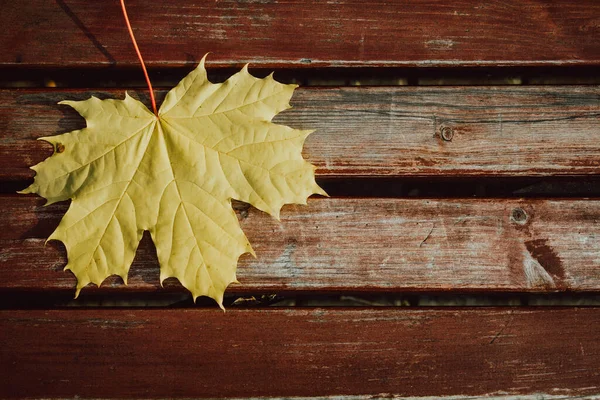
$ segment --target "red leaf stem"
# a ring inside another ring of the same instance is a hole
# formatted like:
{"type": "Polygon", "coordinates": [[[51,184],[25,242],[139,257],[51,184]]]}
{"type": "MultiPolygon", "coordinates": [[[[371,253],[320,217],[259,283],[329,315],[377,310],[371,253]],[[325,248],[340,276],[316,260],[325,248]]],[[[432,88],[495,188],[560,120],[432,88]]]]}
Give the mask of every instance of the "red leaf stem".
{"type": "Polygon", "coordinates": [[[151,82],[143,59],[135,38],[128,16],[124,0],[120,0],[124,17],[126,22],[127,27],[135,49],[141,64],[149,90],[153,111],[156,116],[158,116],[157,108],[153,90],[151,82]]]}

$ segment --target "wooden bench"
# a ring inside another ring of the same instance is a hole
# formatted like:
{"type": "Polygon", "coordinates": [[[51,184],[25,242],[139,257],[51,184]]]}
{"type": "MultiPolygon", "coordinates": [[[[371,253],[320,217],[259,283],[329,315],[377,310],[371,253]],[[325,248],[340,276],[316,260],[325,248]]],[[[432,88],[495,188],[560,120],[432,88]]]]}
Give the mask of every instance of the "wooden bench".
{"type": "Polygon", "coordinates": [[[600,135],[600,3],[594,0],[416,1],[219,1],[127,2],[134,29],[155,85],[170,88],[210,50],[209,76],[219,81],[249,61],[253,73],[262,77],[272,70],[280,81],[302,83],[291,102],[295,107],[276,118],[292,127],[317,130],[306,142],[305,157],[318,166],[318,181],[333,197],[309,199],[309,207],[285,206],[280,222],[239,202],[235,210],[259,258],[242,257],[237,271],[241,284],[229,287],[225,314],[209,301],[194,305],[186,291],[174,280],[161,289],[155,250],[149,238],[144,236],[126,286],[112,277],[99,288],[85,288],[78,300],[72,301],[76,279],[63,269],[67,255],[61,243],[43,244],[67,208],[65,203],[42,208],[43,198],[13,194],[32,180],[31,166],[51,154],[51,146],[33,139],[84,127],[84,122],[73,110],[56,104],[60,99],[83,100],[92,95],[122,99],[125,89],[149,105],[142,76],[116,1],[31,0],[3,4],[0,20],[0,85],[0,307],[0,398],[151,398],[337,396],[346,397],[498,397],[534,399],[600,396],[600,310],[596,306],[600,289],[600,135]],[[455,307],[424,306],[451,302],[455,307]]]}

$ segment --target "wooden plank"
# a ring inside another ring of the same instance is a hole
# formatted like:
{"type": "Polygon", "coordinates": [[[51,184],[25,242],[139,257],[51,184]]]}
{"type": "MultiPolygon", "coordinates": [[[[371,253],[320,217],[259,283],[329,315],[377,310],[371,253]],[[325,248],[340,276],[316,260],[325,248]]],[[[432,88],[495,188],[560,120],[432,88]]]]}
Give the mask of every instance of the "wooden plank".
{"type": "MultiPolygon", "coordinates": [[[[238,66],[246,62],[271,68],[328,66],[495,66],[596,65],[600,64],[600,4],[594,0],[521,1],[515,0],[483,3],[471,0],[444,1],[440,0],[370,2],[367,8],[362,0],[350,0],[331,2],[297,0],[287,1],[240,1],[196,2],[179,0],[157,4],[131,0],[127,4],[138,42],[149,66],[174,66],[195,63],[207,52],[212,52],[210,66],[238,66]]],[[[43,0],[5,3],[0,18],[1,25],[11,27],[0,32],[0,65],[33,67],[127,66],[137,66],[138,62],[126,31],[119,5],[112,2],[76,0],[50,2],[43,0]]]]}
{"type": "MultiPolygon", "coordinates": [[[[378,176],[533,176],[597,174],[600,170],[600,141],[590,139],[600,134],[600,86],[505,87],[432,87],[300,88],[292,101],[294,108],[279,115],[275,121],[299,128],[317,130],[308,139],[305,146],[305,156],[318,167],[319,176],[335,177],[378,176]],[[452,129],[451,141],[443,140],[441,131],[452,129]]],[[[0,181],[30,179],[34,173],[27,168],[51,155],[51,146],[33,139],[84,127],[85,121],[70,107],[55,105],[62,99],[84,100],[93,94],[99,97],[123,98],[124,90],[93,91],[1,90],[0,96],[0,181]]]]}
{"type": "MultiPolygon", "coordinates": [[[[600,291],[600,204],[599,200],[435,199],[382,199],[322,198],[309,200],[309,206],[285,206],[281,215],[281,223],[253,208],[237,207],[241,224],[257,254],[257,260],[248,255],[241,256],[238,272],[241,285],[231,285],[228,293],[278,292],[283,293],[315,291],[324,292],[393,291],[517,292],[600,291]]],[[[2,272],[0,291],[25,290],[73,290],[76,281],[71,273],[61,271],[67,261],[64,248],[55,241],[44,247],[44,240],[57,225],[66,208],[65,204],[42,207],[43,199],[26,196],[0,196],[0,268],[2,272]]],[[[111,278],[99,289],[87,288],[81,294],[136,291],[145,292],[163,291],[159,283],[159,270],[153,245],[147,236],[140,246],[129,276],[129,286],[125,288],[119,278],[111,278]]],[[[184,291],[174,279],[165,283],[167,290],[184,291]]]]}
{"type": "Polygon", "coordinates": [[[516,394],[600,395],[600,342],[596,339],[600,326],[600,308],[528,309],[335,309],[272,309],[234,310],[224,313],[209,309],[175,310],[110,310],[0,311],[0,362],[3,372],[0,389],[4,397],[55,398],[91,397],[96,398],[167,398],[358,395],[395,396],[427,396],[516,394]]]}

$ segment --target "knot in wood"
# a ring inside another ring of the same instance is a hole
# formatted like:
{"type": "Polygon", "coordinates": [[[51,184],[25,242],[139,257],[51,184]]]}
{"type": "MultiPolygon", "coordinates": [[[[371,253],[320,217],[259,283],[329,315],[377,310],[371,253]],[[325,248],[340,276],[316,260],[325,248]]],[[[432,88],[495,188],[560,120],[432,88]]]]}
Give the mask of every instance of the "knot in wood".
{"type": "Polygon", "coordinates": [[[449,127],[442,127],[440,133],[441,138],[445,141],[450,141],[452,140],[454,135],[454,131],[453,128],[449,127]]]}
{"type": "Polygon", "coordinates": [[[517,223],[521,225],[525,224],[527,222],[528,216],[526,212],[522,208],[518,207],[512,210],[511,215],[512,220],[517,223]]]}

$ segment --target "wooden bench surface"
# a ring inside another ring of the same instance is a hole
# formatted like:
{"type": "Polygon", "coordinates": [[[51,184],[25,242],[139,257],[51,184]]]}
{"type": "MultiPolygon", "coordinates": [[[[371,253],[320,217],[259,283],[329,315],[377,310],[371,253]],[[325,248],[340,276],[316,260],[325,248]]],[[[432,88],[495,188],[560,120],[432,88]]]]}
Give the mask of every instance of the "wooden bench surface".
{"type": "MultiPolygon", "coordinates": [[[[317,167],[317,178],[334,196],[310,198],[307,206],[284,206],[280,222],[237,201],[233,207],[258,257],[242,256],[238,270],[239,284],[226,291],[232,298],[276,294],[298,299],[325,296],[467,295],[488,296],[576,296],[590,300],[600,292],[600,141],[600,87],[595,76],[600,64],[600,3],[594,0],[410,1],[184,1],[152,3],[128,0],[129,15],[151,74],[177,81],[209,50],[208,69],[225,75],[247,62],[261,74],[271,68],[291,82],[299,77],[314,83],[339,75],[339,86],[299,87],[291,101],[294,108],[278,115],[275,121],[297,128],[317,130],[305,141],[304,156],[317,167]],[[569,77],[580,84],[528,85],[529,78],[473,85],[467,78],[521,74],[569,77]],[[464,85],[420,86],[420,75],[459,75],[464,85]],[[389,86],[350,86],[349,77],[360,79],[389,86]],[[402,74],[410,75],[409,85],[388,85],[402,74]]],[[[52,154],[52,147],[36,138],[82,128],[86,122],[68,107],[55,104],[63,99],[123,98],[125,88],[93,86],[111,75],[120,83],[140,68],[116,2],[73,0],[4,3],[0,21],[6,28],[0,36],[0,127],[0,342],[0,398],[287,398],[291,397],[364,398],[381,397],[554,399],[567,397],[596,398],[600,393],[600,307],[359,307],[231,306],[227,312],[188,303],[158,308],[160,296],[186,293],[175,279],[160,286],[155,247],[145,234],[125,286],[119,278],[110,277],[100,288],[85,287],[79,300],[68,305],[52,301],[74,292],[75,276],[63,270],[67,257],[62,243],[44,243],[68,207],[68,202],[44,207],[42,198],[14,194],[34,177],[29,167],[52,154]],[[28,75],[51,80],[58,75],[82,88],[47,88],[28,75]],[[129,305],[110,309],[93,305],[93,297],[107,300],[131,298],[129,305]]],[[[128,92],[149,105],[146,89],[135,88],[128,92]]],[[[160,101],[168,86],[156,91],[160,101]]]]}
{"type": "MultiPolygon", "coordinates": [[[[314,129],[318,132],[307,139],[304,151],[306,158],[318,167],[317,174],[322,177],[391,176],[542,176],[598,174],[600,170],[600,143],[589,136],[600,132],[600,86],[497,86],[493,87],[466,87],[299,88],[292,101],[293,108],[279,115],[275,121],[300,129],[314,129]],[[441,137],[444,129],[453,130],[450,142],[441,137]]],[[[69,106],[55,106],[61,99],[82,100],[94,95],[103,98],[124,98],[124,90],[84,91],[42,90],[0,90],[0,109],[6,117],[0,136],[0,180],[24,180],[34,176],[29,167],[52,154],[52,148],[49,144],[31,139],[85,127],[85,121],[69,106]]]]}
{"type": "MultiPolygon", "coordinates": [[[[309,200],[309,206],[284,206],[280,222],[253,208],[237,209],[242,227],[257,253],[258,259],[246,254],[240,260],[238,275],[241,285],[231,285],[231,293],[331,291],[343,292],[384,291],[421,292],[425,291],[486,292],[600,292],[600,261],[595,243],[600,239],[600,200],[452,199],[323,198],[309,200]]],[[[57,225],[67,208],[64,203],[41,208],[45,201],[41,198],[0,195],[0,204],[5,212],[0,215],[0,226],[6,227],[0,234],[0,266],[4,272],[4,279],[0,280],[0,290],[69,290],[75,286],[74,275],[61,271],[67,260],[63,244],[51,243],[44,246],[45,240],[57,225]]],[[[133,290],[148,292],[160,291],[158,265],[154,247],[147,236],[139,248],[125,290],[120,278],[112,278],[101,287],[102,292],[133,290]]],[[[174,290],[185,290],[174,280],[168,287],[174,290]]]]}
{"type": "Polygon", "coordinates": [[[558,309],[351,309],[272,309],[221,311],[207,309],[185,310],[102,310],[0,311],[0,357],[5,365],[0,390],[6,397],[33,397],[132,398],[265,397],[371,395],[376,397],[407,396],[477,396],[507,393],[518,395],[550,392],[553,396],[597,395],[600,378],[597,332],[600,328],[600,314],[597,309],[566,308],[558,309]]]}
{"type": "MultiPolygon", "coordinates": [[[[182,0],[149,4],[139,0],[127,2],[137,39],[149,65],[162,67],[196,64],[206,52],[212,51],[211,64],[218,66],[239,66],[246,62],[269,68],[351,66],[355,67],[528,66],[598,65],[600,61],[600,31],[598,23],[600,4],[594,0],[558,1],[514,0],[479,2],[470,0],[390,1],[369,2],[368,6],[361,0],[325,1],[228,1],[192,2],[182,0]]],[[[0,32],[0,66],[93,67],[114,65],[138,67],[138,61],[126,36],[120,8],[109,2],[79,0],[31,1],[6,4],[0,17],[0,24],[11,27],[0,32]]]]}

